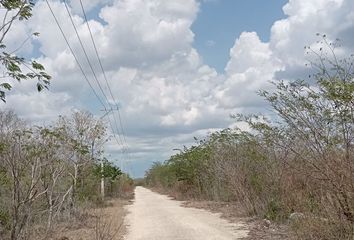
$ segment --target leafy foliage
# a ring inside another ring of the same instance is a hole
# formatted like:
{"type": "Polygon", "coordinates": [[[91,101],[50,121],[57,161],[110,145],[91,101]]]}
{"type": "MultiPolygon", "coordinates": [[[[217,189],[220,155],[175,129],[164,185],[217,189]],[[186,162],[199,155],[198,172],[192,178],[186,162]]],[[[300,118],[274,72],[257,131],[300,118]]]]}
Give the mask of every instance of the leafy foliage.
{"type": "Polygon", "coordinates": [[[121,170],[116,166],[114,165],[105,158],[104,159],[100,161],[103,161],[103,168],[100,162],[95,163],[94,172],[94,174],[98,177],[108,178],[108,179],[112,181],[116,180],[117,177],[123,174],[121,170]]]}
{"type": "MultiPolygon", "coordinates": [[[[3,50],[0,54],[0,62],[3,68],[4,78],[10,79],[0,83],[0,99],[5,102],[6,100],[6,91],[10,91],[12,88],[11,79],[18,81],[33,79],[38,80],[36,85],[38,92],[49,87],[51,77],[45,72],[43,65],[33,60],[29,60],[16,55],[16,53],[30,38],[26,39],[22,45],[10,53],[5,51],[6,49],[5,38],[15,21],[24,21],[29,19],[32,15],[32,10],[34,5],[34,1],[20,0],[0,0],[0,6],[6,10],[2,23],[0,26],[1,35],[0,33],[0,46],[3,50]]],[[[36,32],[32,36],[37,36],[40,34],[36,32]]]]}

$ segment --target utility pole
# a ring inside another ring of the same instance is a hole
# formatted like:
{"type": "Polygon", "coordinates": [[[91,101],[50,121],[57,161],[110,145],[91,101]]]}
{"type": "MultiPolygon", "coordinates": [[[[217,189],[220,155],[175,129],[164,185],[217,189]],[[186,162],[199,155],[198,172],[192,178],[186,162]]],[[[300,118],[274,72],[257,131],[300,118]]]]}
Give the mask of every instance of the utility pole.
{"type": "MultiPolygon", "coordinates": [[[[101,197],[104,202],[105,196],[105,185],[104,168],[104,158],[102,158],[101,161],[100,165],[101,171],[101,185],[100,183],[101,197]]],[[[113,108],[101,110],[105,112],[103,116],[100,117],[100,119],[102,119],[109,115],[112,111],[118,110],[118,106],[117,109],[113,108]]],[[[114,131],[113,128],[112,131],[114,131]]]]}
{"type": "MultiPolygon", "coordinates": [[[[104,159],[102,158],[100,162],[101,162],[100,164],[101,172],[100,170],[101,174],[101,197],[104,202],[105,194],[105,187],[104,170],[104,159]]],[[[94,156],[94,147],[95,143],[93,140],[91,148],[91,157],[93,160],[94,156]]]]}
{"type": "Polygon", "coordinates": [[[101,197],[104,202],[105,196],[105,185],[104,170],[104,160],[102,157],[101,162],[101,197]]]}

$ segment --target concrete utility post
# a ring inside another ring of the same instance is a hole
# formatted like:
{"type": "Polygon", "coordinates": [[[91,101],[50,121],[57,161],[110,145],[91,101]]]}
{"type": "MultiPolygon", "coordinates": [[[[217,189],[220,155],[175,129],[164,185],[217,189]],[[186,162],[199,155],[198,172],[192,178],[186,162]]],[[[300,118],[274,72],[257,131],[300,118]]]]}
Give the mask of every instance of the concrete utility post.
{"type": "MultiPolygon", "coordinates": [[[[101,197],[103,201],[105,198],[105,185],[104,168],[104,159],[102,159],[101,162],[100,166],[101,168],[101,185],[100,183],[101,191],[101,197]]],[[[105,114],[104,115],[99,118],[102,119],[104,118],[109,114],[115,110],[119,110],[117,109],[119,108],[115,109],[112,108],[107,110],[108,109],[100,110],[105,112],[105,114]]]]}
{"type": "Polygon", "coordinates": [[[101,163],[101,197],[103,201],[105,197],[105,186],[104,171],[104,161],[102,158],[101,163]]]}
{"type": "MultiPolygon", "coordinates": [[[[101,167],[101,195],[102,200],[104,200],[105,196],[105,187],[104,170],[104,161],[105,160],[101,159],[100,167],[101,167]]],[[[95,143],[93,140],[91,148],[91,157],[94,158],[94,147],[95,143]]]]}

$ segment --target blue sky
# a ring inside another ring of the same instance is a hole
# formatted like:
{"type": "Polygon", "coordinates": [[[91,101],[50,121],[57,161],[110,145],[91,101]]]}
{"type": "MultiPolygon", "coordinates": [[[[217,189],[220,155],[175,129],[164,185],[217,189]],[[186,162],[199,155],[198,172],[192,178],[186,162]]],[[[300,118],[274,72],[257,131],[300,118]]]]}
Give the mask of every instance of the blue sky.
{"type": "Polygon", "coordinates": [[[219,72],[223,72],[226,65],[229,59],[229,53],[230,49],[234,44],[235,40],[244,31],[250,32],[254,31],[257,32],[261,40],[266,42],[269,41],[271,27],[275,21],[286,17],[281,9],[287,2],[287,0],[247,0],[243,1],[239,0],[209,0],[202,3],[197,19],[192,25],[192,29],[195,34],[195,41],[193,45],[199,52],[202,56],[206,64],[215,67],[219,72]]]}
{"type": "MultiPolygon", "coordinates": [[[[174,154],[173,149],[194,144],[194,137],[202,138],[211,132],[236,125],[229,114],[266,113],[269,106],[256,94],[259,89],[271,89],[270,81],[297,79],[307,75],[309,69],[304,70],[307,62],[304,46],[309,44],[315,49],[319,48],[316,33],[326,33],[329,41],[340,37],[344,46],[339,49],[341,54],[354,53],[354,0],[163,0],[83,0],[89,16],[91,29],[113,94],[120,104],[131,162],[122,153],[122,146],[110,140],[104,148],[108,159],[115,160],[135,177],[142,177],[153,161],[164,161],[174,154]]],[[[7,94],[7,104],[0,103],[0,109],[12,108],[21,117],[35,124],[50,124],[60,115],[69,115],[76,110],[88,110],[98,117],[102,116],[101,108],[75,62],[44,1],[38,0],[30,20],[16,23],[6,42],[8,49],[16,49],[31,32],[40,32],[40,36],[24,46],[20,53],[34,58],[45,66],[48,73],[53,77],[49,91],[37,92],[33,82],[27,81],[20,83],[14,82],[14,89],[7,94]]],[[[60,23],[90,82],[98,88],[80,47],[62,0],[49,0],[60,23]]],[[[76,26],[101,83],[105,86],[103,77],[98,67],[87,28],[83,18],[78,0],[69,0],[76,26]]],[[[108,135],[117,134],[107,123],[108,135]]],[[[105,94],[109,96],[108,89],[104,87],[105,94]]]]}
{"type": "MultiPolygon", "coordinates": [[[[220,73],[224,73],[224,69],[230,58],[230,50],[233,46],[236,39],[240,36],[242,32],[256,32],[262,41],[269,42],[271,28],[275,21],[286,17],[283,12],[282,7],[289,1],[285,0],[248,0],[244,1],[236,0],[208,0],[202,2],[196,19],[193,24],[191,29],[195,35],[193,45],[201,56],[205,64],[214,68],[220,73]]],[[[147,161],[141,162],[132,162],[128,163],[127,168],[133,175],[142,176],[142,172],[150,167],[152,162],[157,161],[154,159],[148,159],[147,161]]],[[[160,158],[159,160],[168,160],[166,159],[160,158]]]]}

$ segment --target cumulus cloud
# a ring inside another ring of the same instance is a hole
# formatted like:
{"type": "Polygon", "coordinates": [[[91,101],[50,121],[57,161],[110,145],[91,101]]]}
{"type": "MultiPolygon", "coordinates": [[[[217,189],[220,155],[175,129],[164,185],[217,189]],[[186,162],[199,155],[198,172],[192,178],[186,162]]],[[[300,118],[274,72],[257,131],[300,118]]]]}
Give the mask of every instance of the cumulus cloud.
{"type": "Polygon", "coordinates": [[[72,104],[72,97],[65,93],[56,93],[44,92],[40,94],[34,91],[30,91],[26,93],[16,91],[7,97],[7,104],[1,106],[1,109],[14,109],[19,116],[29,121],[33,124],[49,124],[59,116],[57,115],[69,115],[75,109],[75,105],[72,104]]]}
{"type": "MultiPolygon", "coordinates": [[[[201,2],[196,0],[171,1],[159,0],[109,0],[105,1],[83,1],[87,11],[95,12],[95,16],[89,22],[112,90],[121,108],[132,159],[137,159],[132,164],[141,170],[153,161],[166,159],[174,147],[193,143],[193,136],[201,136],[210,131],[235,125],[228,115],[234,113],[257,112],[264,111],[265,103],[256,93],[259,89],[267,89],[271,87],[269,80],[298,78],[304,74],[306,57],[304,53],[304,45],[316,46],[316,32],[326,33],[329,39],[341,38],[346,52],[353,51],[354,47],[351,41],[354,35],[354,2],[350,0],[290,0],[283,8],[286,18],[274,23],[269,42],[262,42],[256,32],[244,32],[235,41],[234,46],[230,46],[230,59],[225,68],[225,73],[220,73],[204,63],[197,50],[193,48],[194,34],[190,28],[197,16],[201,2]]],[[[80,72],[76,63],[65,43],[45,3],[38,2],[34,10],[34,15],[29,24],[20,24],[14,32],[23,37],[28,33],[36,31],[41,33],[40,38],[28,44],[26,51],[31,51],[34,45],[39,46],[40,56],[37,61],[42,62],[53,77],[51,92],[35,93],[30,82],[15,86],[16,90],[9,95],[7,107],[15,108],[21,116],[35,120],[55,118],[57,114],[69,113],[72,108],[86,108],[99,115],[100,107],[80,72]]],[[[98,89],[62,2],[51,0],[51,5],[88,77],[94,87],[98,89]]],[[[90,36],[77,1],[72,1],[70,8],[75,23],[89,56],[92,61],[104,91],[108,96],[108,90],[97,64],[90,36]]],[[[121,148],[112,140],[106,150],[113,155],[120,154],[121,148]]],[[[18,39],[14,35],[8,39],[18,39]]]]}
{"type": "MultiPolygon", "coordinates": [[[[284,12],[288,17],[285,19],[275,22],[271,30],[271,34],[270,47],[276,57],[280,59],[285,66],[283,73],[279,76],[293,78],[305,76],[306,69],[304,67],[306,60],[304,53],[304,46],[316,46],[319,39],[315,33],[326,34],[329,41],[334,41],[338,38],[342,40],[342,44],[346,49],[347,54],[354,51],[352,42],[354,31],[353,10],[354,6],[354,2],[349,0],[317,0],[313,1],[299,0],[290,0],[283,8],[284,12]]],[[[319,50],[319,47],[314,49],[319,50]]]]}
{"type": "Polygon", "coordinates": [[[116,2],[111,6],[107,6],[102,9],[99,16],[107,23],[104,34],[107,36],[107,44],[103,45],[101,43],[102,55],[106,58],[108,67],[109,66],[118,64],[125,67],[144,67],[153,65],[172,57],[174,53],[189,51],[193,41],[194,35],[190,28],[196,16],[198,10],[198,6],[197,2],[193,0],[179,1],[169,1],[157,0],[153,1],[141,0],[124,0],[116,2]]]}
{"type": "Polygon", "coordinates": [[[225,68],[226,76],[226,80],[218,88],[216,95],[217,98],[221,107],[228,109],[254,107],[262,107],[262,99],[256,95],[256,91],[269,88],[269,81],[272,80],[275,72],[281,69],[281,63],[277,58],[273,56],[273,53],[269,47],[269,43],[262,43],[256,32],[244,32],[235,42],[235,44],[230,51],[230,60],[225,68]]]}
{"type": "MultiPolygon", "coordinates": [[[[11,31],[8,32],[3,40],[3,42],[6,46],[6,51],[9,53],[15,53],[23,55],[27,55],[31,54],[33,49],[33,45],[30,40],[34,38],[33,34],[28,27],[20,22],[13,22],[12,26],[11,31]]],[[[6,10],[4,9],[0,9],[0,17],[1,21],[8,22],[11,18],[12,14],[11,12],[6,14],[6,10]]],[[[1,35],[5,32],[3,31],[1,35]]]]}
{"type": "MultiPolygon", "coordinates": [[[[82,0],[83,5],[86,12],[89,13],[94,10],[101,7],[106,5],[109,4],[109,5],[112,4],[113,0],[82,0]]],[[[80,1],[74,0],[70,0],[69,2],[72,9],[76,14],[81,15],[82,15],[82,10],[81,6],[80,1]]]]}

